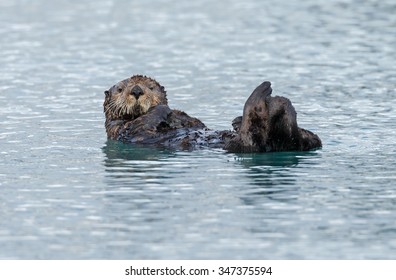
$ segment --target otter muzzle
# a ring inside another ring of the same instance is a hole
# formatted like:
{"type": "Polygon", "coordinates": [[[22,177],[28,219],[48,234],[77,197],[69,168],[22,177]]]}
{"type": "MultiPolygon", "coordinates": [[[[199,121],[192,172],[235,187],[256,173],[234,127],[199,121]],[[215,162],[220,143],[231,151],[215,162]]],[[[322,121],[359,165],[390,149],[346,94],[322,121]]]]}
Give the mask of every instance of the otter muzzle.
{"type": "Polygon", "coordinates": [[[136,100],[137,99],[142,95],[144,94],[144,93],[141,87],[137,85],[135,85],[132,89],[130,93],[131,93],[131,95],[135,96],[136,100]]]}

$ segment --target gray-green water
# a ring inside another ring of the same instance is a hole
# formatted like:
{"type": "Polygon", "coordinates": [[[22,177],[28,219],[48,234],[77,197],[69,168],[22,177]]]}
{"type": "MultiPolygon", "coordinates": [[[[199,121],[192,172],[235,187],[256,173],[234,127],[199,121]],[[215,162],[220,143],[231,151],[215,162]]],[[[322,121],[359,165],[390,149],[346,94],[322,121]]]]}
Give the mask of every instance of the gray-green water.
{"type": "Polygon", "coordinates": [[[306,259],[396,259],[396,109],[396,5],[394,1],[290,1],[208,1],[100,1],[0,0],[0,7],[0,254],[1,259],[306,259]],[[203,150],[191,152],[174,152],[138,148],[106,140],[102,109],[103,91],[116,82],[136,73],[152,76],[166,87],[171,107],[181,109],[200,119],[210,128],[229,129],[231,120],[242,113],[243,103],[254,88],[264,80],[272,81],[274,93],[291,99],[298,113],[299,125],[317,133],[323,140],[323,149],[309,153],[227,154],[220,150],[203,150]]]}

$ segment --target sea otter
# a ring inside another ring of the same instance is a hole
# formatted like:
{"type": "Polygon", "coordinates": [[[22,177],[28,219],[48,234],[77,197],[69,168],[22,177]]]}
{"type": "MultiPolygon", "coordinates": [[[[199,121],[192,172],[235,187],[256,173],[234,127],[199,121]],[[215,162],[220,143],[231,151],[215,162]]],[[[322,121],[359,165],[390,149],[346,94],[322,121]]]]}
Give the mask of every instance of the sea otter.
{"type": "Polygon", "coordinates": [[[135,75],[130,78],[120,81],[105,92],[104,111],[106,119],[105,125],[108,138],[134,144],[159,146],[177,149],[188,150],[201,147],[208,147],[221,148],[229,152],[241,153],[252,152],[303,151],[319,148],[322,146],[320,138],[315,134],[307,130],[298,127],[295,110],[290,101],[285,97],[271,96],[272,90],[270,82],[264,82],[257,87],[246,101],[243,112],[243,116],[238,117],[232,122],[233,130],[218,131],[209,129],[199,119],[191,117],[182,111],[169,109],[165,88],[152,78],[140,75],[135,75]]]}

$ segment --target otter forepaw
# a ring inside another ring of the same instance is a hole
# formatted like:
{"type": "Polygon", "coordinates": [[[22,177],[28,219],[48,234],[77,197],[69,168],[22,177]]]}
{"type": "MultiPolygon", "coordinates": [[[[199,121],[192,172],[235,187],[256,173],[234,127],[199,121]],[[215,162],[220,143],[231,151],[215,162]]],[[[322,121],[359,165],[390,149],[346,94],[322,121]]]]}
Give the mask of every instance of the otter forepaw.
{"type": "Polygon", "coordinates": [[[238,132],[240,129],[242,122],[242,116],[238,116],[240,117],[236,117],[232,122],[232,124],[234,131],[238,132]]]}

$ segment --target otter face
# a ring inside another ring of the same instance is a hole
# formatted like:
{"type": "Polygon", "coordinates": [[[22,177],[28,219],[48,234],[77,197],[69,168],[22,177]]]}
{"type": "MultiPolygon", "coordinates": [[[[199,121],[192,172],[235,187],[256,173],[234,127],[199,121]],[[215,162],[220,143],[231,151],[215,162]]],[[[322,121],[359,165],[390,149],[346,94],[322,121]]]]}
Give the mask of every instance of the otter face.
{"type": "Polygon", "coordinates": [[[153,79],[145,76],[137,75],[119,82],[108,90],[103,93],[105,93],[104,110],[107,120],[132,120],[144,114],[152,107],[159,105],[167,105],[166,91],[163,89],[165,88],[153,79]]]}

